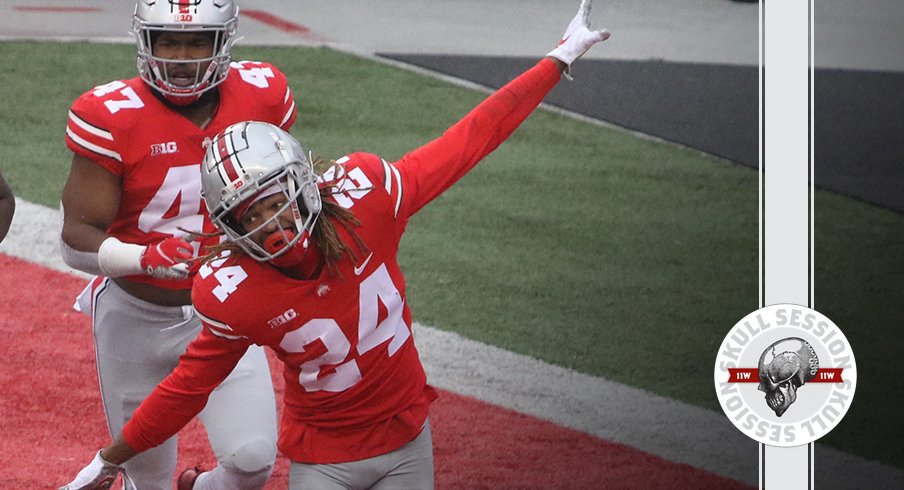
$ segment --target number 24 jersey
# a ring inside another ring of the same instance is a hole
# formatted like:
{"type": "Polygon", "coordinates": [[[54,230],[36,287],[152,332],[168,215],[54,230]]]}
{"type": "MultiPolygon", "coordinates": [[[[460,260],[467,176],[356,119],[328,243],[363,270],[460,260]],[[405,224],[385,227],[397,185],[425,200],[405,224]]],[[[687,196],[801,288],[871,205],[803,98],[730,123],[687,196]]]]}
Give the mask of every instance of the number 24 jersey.
{"type": "MultiPolygon", "coordinates": [[[[210,392],[227,376],[251,343],[269,346],[283,362],[286,390],[279,442],[280,450],[293,461],[308,463],[332,463],[354,461],[392,451],[417,437],[427,416],[428,405],[437,395],[427,383],[411,334],[411,313],[405,299],[405,281],[397,261],[398,246],[410,216],[451,186],[512,133],[559,81],[558,67],[549,60],[544,60],[492,95],[440,137],[391,163],[369,153],[354,153],[337,161],[336,175],[324,175],[335,191],[329,198],[352,212],[361,224],[353,229],[367,248],[358,258],[343,257],[333,272],[326,270],[318,277],[301,281],[286,276],[267,262],[258,262],[243,254],[216,259],[201,267],[193,285],[192,302],[206,327],[189,346],[175,371],[157,387],[122,430],[124,438],[137,452],[154,446],[174,434],[202,409],[210,392]]],[[[354,242],[341,226],[337,228],[343,241],[353,247],[354,242]]]]}
{"type": "MultiPolygon", "coordinates": [[[[354,230],[367,248],[354,260],[348,255],[338,262],[336,270],[324,270],[317,278],[298,280],[285,276],[267,262],[259,262],[243,254],[214,260],[201,269],[193,287],[193,303],[211,335],[238,343],[252,343],[269,346],[284,364],[286,387],[280,450],[294,461],[317,463],[351,461],[386,453],[404,445],[419,434],[435,392],[429,387],[411,335],[411,312],[405,300],[405,281],[397,261],[398,244],[407,223],[408,207],[402,200],[404,178],[395,167],[374,155],[357,153],[340,160],[338,188],[345,190],[330,197],[354,213],[361,225],[354,230]]],[[[337,226],[346,244],[355,241],[337,226]]]]}

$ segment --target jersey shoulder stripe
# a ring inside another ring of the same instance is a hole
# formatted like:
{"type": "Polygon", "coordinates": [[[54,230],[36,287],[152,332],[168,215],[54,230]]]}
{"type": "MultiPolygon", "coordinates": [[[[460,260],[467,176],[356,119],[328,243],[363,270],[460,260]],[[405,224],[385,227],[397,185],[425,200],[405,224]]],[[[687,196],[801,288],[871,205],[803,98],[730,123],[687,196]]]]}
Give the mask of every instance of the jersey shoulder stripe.
{"type": "Polygon", "coordinates": [[[71,126],[67,127],[66,132],[68,139],[74,144],[88,152],[115,160],[121,164],[122,162],[122,157],[118,152],[97,144],[93,143],[87,139],[79,135],[71,126]]]}
{"type": "Polygon", "coordinates": [[[203,314],[195,308],[195,312],[202,321],[205,327],[214,335],[230,340],[240,340],[246,337],[239,335],[235,335],[234,330],[229,325],[211,318],[203,314]]]}
{"type": "Polygon", "coordinates": [[[389,196],[393,196],[393,189],[396,193],[396,196],[393,216],[397,217],[401,205],[403,192],[401,177],[397,168],[385,160],[381,158],[384,171],[384,188],[389,196]],[[393,188],[393,182],[395,185],[393,188]]]}
{"type": "Polygon", "coordinates": [[[72,103],[68,115],[66,137],[67,145],[71,151],[97,162],[112,172],[119,174],[127,156],[124,152],[124,141],[130,140],[129,135],[142,119],[146,119],[147,98],[153,96],[138,77],[127,80],[119,80],[95,87],[84,93],[72,103]]]}
{"type": "Polygon", "coordinates": [[[69,121],[80,129],[88,133],[113,142],[113,135],[108,131],[93,125],[83,119],[70,110],[69,113],[69,121]]]}
{"type": "Polygon", "coordinates": [[[359,212],[353,206],[363,205],[373,217],[380,216],[386,219],[385,224],[395,222],[404,228],[407,218],[404,197],[407,183],[403,169],[375,154],[363,152],[354,152],[340,158],[317,179],[320,185],[329,187],[331,198],[339,205],[355,213],[359,212]]]}
{"type": "Polygon", "coordinates": [[[278,125],[282,128],[287,130],[294,122],[296,115],[296,104],[291,90],[287,85],[283,103],[285,110],[282,120],[278,125]]]}

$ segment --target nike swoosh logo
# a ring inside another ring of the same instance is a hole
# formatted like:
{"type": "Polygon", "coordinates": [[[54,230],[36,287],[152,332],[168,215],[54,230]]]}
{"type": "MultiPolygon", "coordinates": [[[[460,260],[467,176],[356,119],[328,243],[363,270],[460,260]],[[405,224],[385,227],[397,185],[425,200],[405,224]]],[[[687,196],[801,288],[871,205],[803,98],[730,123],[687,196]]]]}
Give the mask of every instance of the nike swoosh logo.
{"type": "Polygon", "coordinates": [[[369,262],[372,257],[373,253],[371,252],[361,265],[354,268],[354,272],[356,276],[360,275],[369,262]]]}

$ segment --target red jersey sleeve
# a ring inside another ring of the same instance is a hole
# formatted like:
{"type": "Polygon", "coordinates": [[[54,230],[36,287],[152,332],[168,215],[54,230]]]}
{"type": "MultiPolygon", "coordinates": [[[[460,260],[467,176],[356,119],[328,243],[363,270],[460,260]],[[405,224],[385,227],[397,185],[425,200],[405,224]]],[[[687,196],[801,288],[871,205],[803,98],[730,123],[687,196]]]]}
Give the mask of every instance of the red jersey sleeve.
{"type": "Polygon", "coordinates": [[[276,76],[279,80],[279,87],[283,93],[282,98],[277,105],[276,115],[279,119],[279,126],[283,129],[287,131],[293,126],[297,118],[297,107],[293,93],[286,78],[277,68],[273,67],[276,76]]]}
{"type": "Polygon", "coordinates": [[[555,63],[545,58],[535,66],[501,88],[485,100],[437,139],[405,155],[397,162],[388,165],[387,173],[396,178],[402,188],[400,205],[404,214],[410,216],[451,186],[486,156],[498,147],[522,123],[560,79],[560,73],[555,63]]]}
{"type": "Polygon", "coordinates": [[[229,339],[215,333],[206,323],[200,334],[187,348],[175,370],[157,386],[138,408],[131,419],[123,428],[122,435],[131,448],[140,452],[159,445],[174,435],[205,407],[210,393],[230,374],[250,345],[248,341],[229,339]]]}
{"type": "Polygon", "coordinates": [[[360,212],[360,208],[352,208],[357,201],[363,199],[373,202],[372,195],[382,195],[379,206],[367,205],[371,209],[380,209],[382,213],[388,211],[391,219],[401,222],[403,229],[409,215],[399,212],[402,204],[403,184],[401,175],[395,166],[375,154],[356,152],[336,160],[336,165],[330,168],[319,177],[321,183],[330,185],[333,190],[332,197],[342,207],[360,212]]]}
{"type": "Polygon", "coordinates": [[[261,115],[261,119],[276,125],[288,131],[295,122],[297,117],[297,107],[293,93],[284,74],[275,66],[268,63],[253,61],[233,62],[232,67],[245,86],[251,88],[257,104],[262,104],[265,114],[261,115]]]}
{"type": "Polygon", "coordinates": [[[124,159],[121,138],[117,130],[123,126],[131,124],[132,115],[125,111],[120,112],[117,104],[130,103],[134,106],[143,104],[133,90],[122,81],[116,81],[96,88],[81,95],[72,105],[69,111],[66,132],[66,143],[68,148],[76,154],[90,159],[115,175],[122,176],[124,171],[124,159]],[[119,88],[131,98],[121,102],[114,97],[124,97],[110,88],[119,88]]]}

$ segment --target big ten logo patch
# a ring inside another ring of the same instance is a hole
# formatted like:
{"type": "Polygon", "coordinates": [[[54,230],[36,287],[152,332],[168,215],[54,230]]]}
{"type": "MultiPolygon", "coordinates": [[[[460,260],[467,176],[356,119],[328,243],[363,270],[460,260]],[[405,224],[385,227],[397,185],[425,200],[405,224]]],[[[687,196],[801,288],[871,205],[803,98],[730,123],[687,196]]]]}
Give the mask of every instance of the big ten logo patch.
{"type": "Polygon", "coordinates": [[[173,154],[178,152],[177,142],[168,142],[166,143],[151,144],[151,156],[163,155],[168,154],[173,154]]]}
{"type": "Polygon", "coordinates": [[[739,430],[756,441],[769,445],[787,447],[810,443],[825,435],[837,425],[849,409],[855,391],[857,376],[853,351],[845,336],[833,322],[819,312],[799,305],[780,304],[766,307],[747,315],[730,330],[721,345],[715,362],[714,379],[716,393],[725,414],[739,430]]]}

